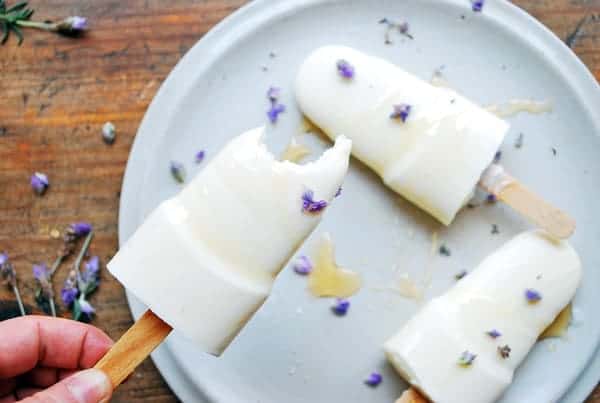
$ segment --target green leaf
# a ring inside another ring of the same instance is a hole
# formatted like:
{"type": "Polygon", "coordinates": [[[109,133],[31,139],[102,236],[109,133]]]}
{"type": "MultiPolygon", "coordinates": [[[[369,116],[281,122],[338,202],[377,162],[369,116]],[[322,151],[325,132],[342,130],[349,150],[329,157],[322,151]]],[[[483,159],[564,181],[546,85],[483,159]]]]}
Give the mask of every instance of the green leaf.
{"type": "Polygon", "coordinates": [[[4,13],[6,8],[5,3],[5,1],[4,0],[0,0],[0,13],[4,13]]]}
{"type": "Polygon", "coordinates": [[[9,31],[8,26],[6,22],[1,22],[0,24],[2,31],[2,37],[0,41],[0,44],[5,44],[7,40],[9,35],[9,31]]]}
{"type": "Polygon", "coordinates": [[[75,299],[74,303],[73,301],[72,314],[72,319],[77,321],[80,319],[82,315],[81,306],[78,300],[79,299],[75,299]]]}
{"type": "Polygon", "coordinates": [[[97,283],[92,281],[87,286],[84,293],[86,296],[89,295],[94,292],[97,288],[97,283]]]}
{"type": "Polygon", "coordinates": [[[22,44],[23,40],[23,35],[20,29],[15,25],[12,25],[12,24],[8,27],[14,32],[18,39],[18,44],[19,46],[22,44]]]}
{"type": "Polygon", "coordinates": [[[27,6],[28,3],[26,1],[22,1],[9,8],[6,12],[9,13],[23,9],[27,6]]]}

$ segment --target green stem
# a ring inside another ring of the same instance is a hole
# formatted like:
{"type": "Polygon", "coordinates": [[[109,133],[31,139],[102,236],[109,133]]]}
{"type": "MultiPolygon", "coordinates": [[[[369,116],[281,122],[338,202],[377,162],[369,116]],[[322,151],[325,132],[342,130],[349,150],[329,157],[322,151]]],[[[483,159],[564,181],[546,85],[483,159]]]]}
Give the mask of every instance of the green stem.
{"type": "Polygon", "coordinates": [[[57,316],[56,313],[55,305],[54,300],[54,296],[51,296],[49,300],[49,303],[52,316],[55,317],[57,316]]]}
{"type": "Polygon", "coordinates": [[[73,265],[73,269],[76,271],[77,277],[78,286],[81,286],[80,281],[81,281],[80,270],[80,266],[84,256],[86,254],[94,234],[92,230],[87,236],[77,257],[73,265]]]}
{"type": "Polygon", "coordinates": [[[64,259],[65,256],[62,254],[60,254],[56,259],[53,264],[51,268],[49,276],[50,276],[51,279],[55,273],[64,259]]]}
{"type": "Polygon", "coordinates": [[[17,284],[13,284],[13,291],[16,297],[20,312],[22,316],[25,316],[26,314],[22,300],[20,294],[17,284]]]}
{"type": "MultiPolygon", "coordinates": [[[[49,23],[39,22],[24,20],[17,20],[15,23],[20,26],[44,30],[47,31],[53,31],[53,32],[57,31],[57,25],[53,23],[49,23]]],[[[2,19],[2,16],[0,16],[0,19],[2,19]]]]}

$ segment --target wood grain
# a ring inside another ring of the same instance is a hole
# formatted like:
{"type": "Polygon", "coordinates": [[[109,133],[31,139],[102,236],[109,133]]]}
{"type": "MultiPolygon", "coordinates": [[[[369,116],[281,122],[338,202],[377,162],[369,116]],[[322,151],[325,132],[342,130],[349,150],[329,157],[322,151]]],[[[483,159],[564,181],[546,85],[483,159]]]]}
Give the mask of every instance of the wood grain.
{"type": "Polygon", "coordinates": [[[140,363],[146,359],[150,354],[169,334],[173,329],[150,310],[147,310],[119,340],[114,344],[110,350],[94,367],[100,369],[108,375],[114,388],[117,388],[126,378],[130,376],[140,363]]]}
{"type": "MultiPolygon", "coordinates": [[[[216,23],[243,4],[244,0],[30,0],[38,19],[58,19],[68,15],[84,15],[90,19],[91,29],[86,37],[76,40],[27,30],[24,44],[18,48],[12,38],[0,51],[0,247],[10,253],[21,280],[21,290],[30,311],[34,309],[31,269],[33,263],[50,260],[61,242],[49,236],[50,230],[80,219],[91,220],[97,232],[90,251],[106,262],[117,250],[117,214],[122,176],[134,135],[148,105],[161,83],[183,54],[216,23]],[[32,195],[27,179],[36,170],[47,172],[52,184],[43,198],[32,195]],[[101,125],[111,120],[117,128],[117,140],[113,146],[104,145],[100,136],[101,125]]],[[[530,12],[563,39],[569,37],[581,21],[587,17],[580,34],[575,37],[573,50],[600,80],[600,23],[590,16],[600,15],[600,0],[515,0],[516,4],[530,12]]],[[[103,273],[100,291],[91,298],[99,313],[93,322],[116,340],[133,324],[122,289],[107,273],[103,273]]],[[[115,394],[113,402],[177,402],[151,362],[147,360],[115,394]]],[[[10,292],[2,288],[0,292],[0,319],[15,314],[10,292]]],[[[600,403],[600,388],[587,402],[600,403]]],[[[61,284],[67,273],[64,269],[57,274],[57,284],[61,284]]]]}

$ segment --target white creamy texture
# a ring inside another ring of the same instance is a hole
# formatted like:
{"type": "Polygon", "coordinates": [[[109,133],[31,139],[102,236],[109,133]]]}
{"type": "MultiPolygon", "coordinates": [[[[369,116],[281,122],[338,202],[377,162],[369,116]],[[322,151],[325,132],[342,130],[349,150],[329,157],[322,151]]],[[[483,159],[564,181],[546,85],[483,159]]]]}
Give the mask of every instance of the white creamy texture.
{"type": "Polygon", "coordinates": [[[490,403],[496,401],[512,381],[513,373],[531,349],[540,334],[569,302],[573,297],[581,279],[581,265],[578,255],[566,241],[553,241],[541,230],[521,234],[484,259],[478,267],[461,280],[445,294],[430,301],[394,336],[385,343],[384,350],[389,360],[403,377],[437,403],[490,403]],[[463,350],[478,355],[471,366],[462,367],[457,364],[463,350]],[[528,302],[525,296],[526,289],[533,289],[541,293],[542,299],[534,304],[528,302]],[[512,350],[508,359],[501,358],[496,348],[507,344],[512,350]],[[493,329],[499,330],[501,336],[494,339],[485,333],[493,329]]]}
{"type": "Polygon", "coordinates": [[[513,178],[505,172],[504,168],[500,165],[496,164],[491,164],[483,173],[480,180],[480,184],[486,189],[495,195],[499,195],[505,187],[515,182],[513,178]]]}
{"type": "Polygon", "coordinates": [[[377,172],[388,186],[446,224],[451,222],[458,211],[469,199],[484,169],[490,164],[508,129],[508,124],[450,89],[436,87],[381,59],[367,55],[347,47],[329,46],[317,49],[303,62],[296,79],[296,96],[303,113],[333,139],[342,133],[353,140],[353,154],[377,172]],[[395,104],[408,104],[413,107],[406,123],[389,118],[395,104]],[[351,79],[345,79],[338,74],[336,63],[342,59],[354,66],[355,76],[351,79]]]}
{"type": "Polygon", "coordinates": [[[245,133],[231,140],[213,160],[176,196],[160,204],[108,264],[111,273],[161,318],[210,353],[220,354],[269,295],[275,276],[320,221],[321,215],[302,212],[302,195],[307,190],[313,190],[315,200],[332,200],[347,171],[351,141],[342,137],[315,162],[303,165],[277,161],[262,142],[263,127],[245,133]]]}

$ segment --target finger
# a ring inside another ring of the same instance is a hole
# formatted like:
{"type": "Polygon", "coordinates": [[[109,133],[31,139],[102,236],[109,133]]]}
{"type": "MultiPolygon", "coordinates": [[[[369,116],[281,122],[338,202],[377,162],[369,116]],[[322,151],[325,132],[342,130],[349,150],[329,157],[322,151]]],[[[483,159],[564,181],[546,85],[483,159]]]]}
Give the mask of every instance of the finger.
{"type": "Polygon", "coordinates": [[[18,400],[21,400],[31,396],[43,390],[42,388],[38,388],[28,387],[29,388],[25,388],[17,389],[15,393],[15,394],[18,400]]]}
{"type": "Polygon", "coordinates": [[[14,395],[10,395],[5,397],[0,398],[0,403],[12,403],[16,402],[16,397],[15,399],[14,395]]]}
{"type": "Polygon", "coordinates": [[[61,319],[38,316],[27,316],[0,322],[0,358],[0,378],[7,378],[22,374],[38,366],[52,367],[68,369],[88,368],[94,365],[106,352],[112,344],[111,339],[99,329],[89,325],[65,319],[61,319]]]}
{"type": "Polygon", "coordinates": [[[10,379],[4,380],[0,380],[0,397],[3,397],[12,393],[16,386],[16,380],[12,378],[10,379]]]}
{"type": "Polygon", "coordinates": [[[73,375],[79,371],[76,370],[60,370],[58,376],[58,380],[60,381],[65,379],[68,377],[73,375]]]}
{"type": "Polygon", "coordinates": [[[48,387],[52,385],[58,381],[58,370],[54,368],[38,367],[18,378],[23,380],[23,384],[44,388],[48,387]]]}
{"type": "Polygon", "coordinates": [[[56,402],[67,403],[97,403],[101,401],[106,401],[110,398],[112,391],[112,387],[109,379],[102,371],[95,369],[89,369],[77,373],[56,384],[21,401],[21,403],[52,403],[56,402]]]}

